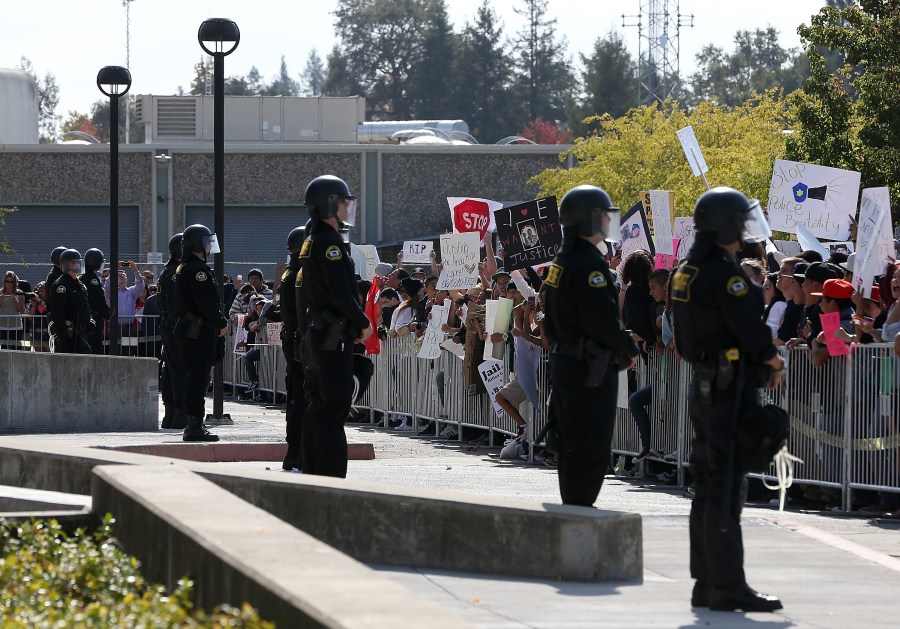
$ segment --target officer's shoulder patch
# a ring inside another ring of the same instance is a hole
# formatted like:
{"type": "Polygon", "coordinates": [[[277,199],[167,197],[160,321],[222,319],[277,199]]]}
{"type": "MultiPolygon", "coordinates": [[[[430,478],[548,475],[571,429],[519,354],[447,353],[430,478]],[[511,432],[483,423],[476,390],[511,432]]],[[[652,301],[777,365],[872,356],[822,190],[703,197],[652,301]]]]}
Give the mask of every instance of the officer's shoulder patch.
{"type": "Polygon", "coordinates": [[[340,247],[336,245],[332,245],[327,248],[325,252],[325,256],[328,260],[335,261],[340,260],[343,256],[343,254],[340,247]]]}
{"type": "Polygon", "coordinates": [[[699,275],[699,268],[689,264],[682,264],[675,273],[672,278],[670,296],[673,301],[686,302],[690,301],[690,287],[699,275]]]}
{"type": "Polygon", "coordinates": [[[299,256],[301,258],[309,258],[311,252],[312,242],[311,238],[307,238],[303,243],[299,256]]]}
{"type": "Polygon", "coordinates": [[[97,278],[93,278],[91,281],[92,284],[98,286],[101,284],[97,278]]]}
{"type": "Polygon", "coordinates": [[[588,283],[591,287],[598,288],[602,288],[608,286],[608,281],[606,275],[601,271],[593,271],[588,277],[588,283]]]}
{"type": "Polygon", "coordinates": [[[548,267],[545,279],[546,284],[554,288],[558,288],[559,284],[564,268],[560,265],[556,263],[553,263],[548,267]]]}
{"type": "Polygon", "coordinates": [[[66,288],[64,285],[61,284],[57,286],[56,291],[56,292],[60,294],[65,293],[67,289],[66,288]]]}
{"type": "Polygon", "coordinates": [[[303,272],[302,267],[297,273],[295,279],[295,286],[302,286],[303,278],[303,272]]]}
{"type": "Polygon", "coordinates": [[[285,271],[282,276],[281,281],[283,283],[287,281],[290,276],[290,270],[285,270],[285,271]]]}
{"type": "Polygon", "coordinates": [[[202,271],[199,272],[195,274],[195,280],[199,282],[203,282],[207,280],[208,277],[206,273],[202,271]]]}
{"type": "Polygon", "coordinates": [[[733,276],[726,282],[726,289],[729,294],[738,297],[742,297],[748,294],[749,288],[746,280],[739,276],[733,276]]]}

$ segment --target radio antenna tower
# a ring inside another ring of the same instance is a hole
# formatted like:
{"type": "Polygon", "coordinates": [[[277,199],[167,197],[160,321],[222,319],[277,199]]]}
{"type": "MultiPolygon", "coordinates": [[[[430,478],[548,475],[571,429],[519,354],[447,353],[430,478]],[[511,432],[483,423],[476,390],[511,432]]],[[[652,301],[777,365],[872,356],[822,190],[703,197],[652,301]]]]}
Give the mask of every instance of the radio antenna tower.
{"type": "Polygon", "coordinates": [[[623,27],[637,27],[639,38],[638,50],[637,103],[641,105],[664,101],[673,95],[680,80],[680,31],[682,27],[693,27],[694,15],[680,14],[680,0],[640,0],[638,15],[622,15],[623,27]]]}

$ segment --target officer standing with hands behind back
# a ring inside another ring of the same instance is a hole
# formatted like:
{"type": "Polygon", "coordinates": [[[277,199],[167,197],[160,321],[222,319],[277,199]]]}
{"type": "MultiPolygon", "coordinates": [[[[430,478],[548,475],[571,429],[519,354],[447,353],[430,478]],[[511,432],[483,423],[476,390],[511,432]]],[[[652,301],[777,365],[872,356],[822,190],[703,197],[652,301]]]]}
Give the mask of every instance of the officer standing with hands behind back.
{"type": "Polygon", "coordinates": [[[174,342],[180,346],[185,374],[184,403],[188,417],[183,436],[183,441],[218,441],[218,436],[212,434],[202,426],[205,415],[205,396],[210,380],[210,370],[217,360],[221,360],[224,347],[220,347],[220,337],[224,336],[228,322],[222,311],[218,286],[213,272],[206,264],[208,256],[220,252],[216,236],[205,226],[196,223],[185,229],[182,236],[182,260],[175,273],[175,296],[177,319],[174,342]]]}
{"type": "Polygon", "coordinates": [[[175,295],[175,275],[182,256],[182,233],[176,233],[169,239],[168,248],[170,257],[158,279],[158,295],[157,302],[160,319],[160,331],[163,347],[160,360],[161,364],[160,388],[165,408],[165,413],[161,428],[184,429],[187,425],[187,415],[184,404],[184,373],[182,351],[182,346],[174,337],[177,320],[177,303],[175,295]]]}
{"type": "Polygon", "coordinates": [[[544,283],[545,299],[544,331],[551,342],[550,359],[550,375],[552,386],[550,412],[556,435],[560,492],[563,503],[591,507],[598,497],[608,465],[615,422],[619,371],[634,366],[639,350],[625,329],[619,314],[618,295],[613,274],[598,247],[606,238],[618,236],[620,208],[614,206],[606,192],[596,186],[584,185],[572,189],[562,199],[559,210],[563,239],[561,250],[548,270],[544,283]]]}
{"type": "Polygon", "coordinates": [[[306,313],[298,313],[298,319],[306,318],[310,327],[305,335],[303,346],[307,396],[310,403],[302,427],[302,464],[304,473],[346,478],[347,464],[347,446],[344,424],[349,414],[353,393],[353,343],[366,340],[374,330],[359,303],[354,267],[348,246],[341,237],[340,229],[354,223],[356,199],[343,179],[326,174],[316,178],[306,187],[305,202],[313,222],[299,254],[302,271],[298,304],[303,304],[306,313]]]}
{"type": "Polygon", "coordinates": [[[745,242],[761,242],[772,234],[758,204],[733,188],[721,187],[706,191],[696,203],[694,215],[696,241],[670,281],[670,303],[673,309],[676,346],[683,358],[693,365],[694,373],[689,396],[690,419],[694,433],[690,464],[695,492],[690,515],[690,572],[696,581],[690,605],[724,611],[769,612],[783,608],[779,599],[755,592],[746,583],[743,567],[743,548],[740,521],[743,498],[744,473],[737,463],[736,436],[739,415],[759,410],[759,384],[774,388],[780,383],[785,367],[773,344],[770,330],[762,318],[764,306],[762,290],[747,278],[735,256],[745,242]]]}
{"type": "Polygon", "coordinates": [[[86,287],[91,315],[95,323],[95,328],[88,338],[93,354],[103,354],[103,331],[104,323],[108,321],[110,314],[110,309],[103,288],[103,283],[98,275],[102,270],[105,259],[103,252],[95,247],[86,251],[84,255],[84,262],[85,272],[78,278],[86,287]]]}
{"type": "Polygon", "coordinates": [[[95,324],[91,317],[87,292],[85,286],[79,281],[78,276],[82,270],[83,259],[79,251],[72,249],[67,249],[60,254],[59,265],[62,273],[47,291],[48,297],[52,292],[54,305],[51,315],[53,330],[51,338],[51,348],[54,353],[67,353],[90,354],[92,350],[86,336],[94,330],[95,324]]]}

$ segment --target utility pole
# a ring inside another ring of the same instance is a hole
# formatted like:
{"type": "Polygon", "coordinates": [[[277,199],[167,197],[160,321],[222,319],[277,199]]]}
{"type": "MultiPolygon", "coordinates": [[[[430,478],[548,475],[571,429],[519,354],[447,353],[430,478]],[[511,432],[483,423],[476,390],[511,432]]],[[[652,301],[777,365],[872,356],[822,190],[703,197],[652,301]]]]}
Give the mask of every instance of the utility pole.
{"type": "Polygon", "coordinates": [[[680,31],[682,27],[693,27],[694,15],[680,14],[680,0],[640,0],[638,15],[622,15],[623,27],[637,27],[639,39],[638,52],[637,101],[639,105],[665,101],[672,96],[680,81],[680,31]]]}

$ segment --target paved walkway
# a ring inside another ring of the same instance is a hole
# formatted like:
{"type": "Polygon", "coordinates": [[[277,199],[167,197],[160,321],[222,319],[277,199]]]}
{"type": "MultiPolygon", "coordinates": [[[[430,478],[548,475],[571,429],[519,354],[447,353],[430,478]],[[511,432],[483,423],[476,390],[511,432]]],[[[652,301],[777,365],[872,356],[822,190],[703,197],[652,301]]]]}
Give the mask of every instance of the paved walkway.
{"type": "MultiPolygon", "coordinates": [[[[377,565],[378,569],[417,593],[436,602],[478,626],[495,628],[682,627],[748,627],[774,629],[785,627],[891,627],[900,625],[900,521],[794,510],[783,513],[766,506],[747,506],[743,517],[747,579],[755,589],[781,596],[786,610],[775,614],[740,614],[691,609],[688,603],[692,584],[688,571],[688,517],[691,496],[685,491],[636,479],[608,478],[604,486],[597,507],[641,513],[644,519],[644,576],[642,582],[590,584],[480,576],[377,565]]],[[[368,426],[347,425],[349,440],[374,443],[375,461],[350,461],[348,477],[387,485],[412,486],[559,504],[556,471],[539,465],[498,460],[499,448],[474,448],[466,443],[411,436],[368,426]]],[[[255,405],[225,403],[236,424],[212,429],[226,441],[269,441],[283,438],[284,412],[255,405]]],[[[179,432],[162,431],[139,434],[46,435],[48,441],[86,445],[138,444],[181,441],[179,432]]],[[[280,461],[209,464],[270,470],[281,475],[280,461]]],[[[485,548],[485,553],[528,553],[527,547],[485,548]]]]}

